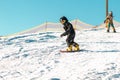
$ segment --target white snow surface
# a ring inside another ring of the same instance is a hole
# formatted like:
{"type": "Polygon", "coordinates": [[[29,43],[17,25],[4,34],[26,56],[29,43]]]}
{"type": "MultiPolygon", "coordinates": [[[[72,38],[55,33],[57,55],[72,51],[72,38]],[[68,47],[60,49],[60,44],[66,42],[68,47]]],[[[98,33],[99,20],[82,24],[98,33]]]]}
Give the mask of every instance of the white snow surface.
{"type": "Polygon", "coordinates": [[[65,49],[67,46],[65,41],[66,37],[61,38],[59,37],[61,33],[62,32],[51,32],[35,34],[20,35],[4,39],[0,39],[0,80],[120,80],[120,34],[118,31],[120,31],[120,28],[116,28],[117,32],[118,33],[112,33],[114,32],[107,33],[105,29],[93,29],[78,31],[76,31],[76,35],[75,42],[77,42],[80,46],[81,51],[78,52],[62,53],[58,50],[65,49]]]}

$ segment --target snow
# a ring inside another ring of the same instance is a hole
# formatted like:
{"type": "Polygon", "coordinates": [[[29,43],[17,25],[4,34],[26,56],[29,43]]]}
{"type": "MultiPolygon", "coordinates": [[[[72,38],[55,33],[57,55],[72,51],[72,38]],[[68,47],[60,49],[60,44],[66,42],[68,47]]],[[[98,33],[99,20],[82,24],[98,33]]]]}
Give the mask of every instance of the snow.
{"type": "Polygon", "coordinates": [[[0,39],[0,80],[120,80],[120,42],[119,38],[120,36],[118,31],[120,31],[120,30],[119,26],[117,29],[117,33],[112,33],[114,32],[107,33],[105,29],[90,29],[86,30],[76,31],[76,36],[75,40],[80,46],[81,51],[80,52],[68,53],[60,53],[59,50],[61,49],[65,49],[66,47],[66,43],[65,41],[66,37],[61,38],[59,37],[61,33],[62,32],[55,32],[39,33],[23,35],[12,36],[8,38],[6,38],[0,39]]]}

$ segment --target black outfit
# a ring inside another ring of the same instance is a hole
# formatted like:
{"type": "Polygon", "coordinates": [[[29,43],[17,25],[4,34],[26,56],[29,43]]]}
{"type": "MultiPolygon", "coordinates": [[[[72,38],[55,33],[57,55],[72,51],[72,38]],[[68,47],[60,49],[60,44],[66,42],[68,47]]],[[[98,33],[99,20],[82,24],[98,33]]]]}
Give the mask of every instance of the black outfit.
{"type": "Polygon", "coordinates": [[[74,41],[75,36],[75,32],[71,23],[67,22],[66,21],[63,25],[65,26],[63,27],[65,31],[62,35],[61,33],[61,36],[66,36],[67,34],[67,38],[66,41],[69,48],[70,46],[71,45],[75,46],[79,45],[75,42],[74,41]]]}

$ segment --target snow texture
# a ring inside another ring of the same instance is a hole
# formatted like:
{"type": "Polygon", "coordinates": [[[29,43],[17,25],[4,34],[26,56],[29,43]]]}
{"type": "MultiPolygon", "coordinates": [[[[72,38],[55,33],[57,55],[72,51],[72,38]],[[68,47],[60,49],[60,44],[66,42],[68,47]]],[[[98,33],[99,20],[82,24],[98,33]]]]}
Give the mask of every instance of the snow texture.
{"type": "Polygon", "coordinates": [[[61,38],[59,37],[61,33],[62,32],[54,32],[40,33],[34,34],[20,35],[12,37],[0,39],[0,80],[120,80],[120,35],[118,31],[120,31],[120,28],[117,28],[117,33],[112,33],[114,32],[107,33],[105,29],[93,29],[78,31],[76,31],[76,36],[75,40],[80,46],[81,51],[80,52],[68,53],[60,53],[60,51],[58,50],[65,49],[67,45],[65,41],[66,37],[61,38]]]}

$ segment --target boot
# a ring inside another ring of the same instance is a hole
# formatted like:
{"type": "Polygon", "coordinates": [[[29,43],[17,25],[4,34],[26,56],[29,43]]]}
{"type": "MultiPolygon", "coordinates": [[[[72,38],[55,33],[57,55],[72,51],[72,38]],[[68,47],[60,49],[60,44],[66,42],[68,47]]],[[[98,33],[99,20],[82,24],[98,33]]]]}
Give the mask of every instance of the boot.
{"type": "Polygon", "coordinates": [[[72,45],[71,45],[65,50],[69,51],[72,51],[72,45]]]}
{"type": "Polygon", "coordinates": [[[106,31],[109,32],[109,30],[106,31]]]}
{"type": "Polygon", "coordinates": [[[115,27],[113,30],[114,33],[116,33],[115,27]]]}
{"type": "Polygon", "coordinates": [[[112,31],[115,33],[116,33],[116,30],[112,31]]]}
{"type": "Polygon", "coordinates": [[[79,51],[80,50],[79,45],[75,45],[74,50],[75,51],[79,51]]]}

